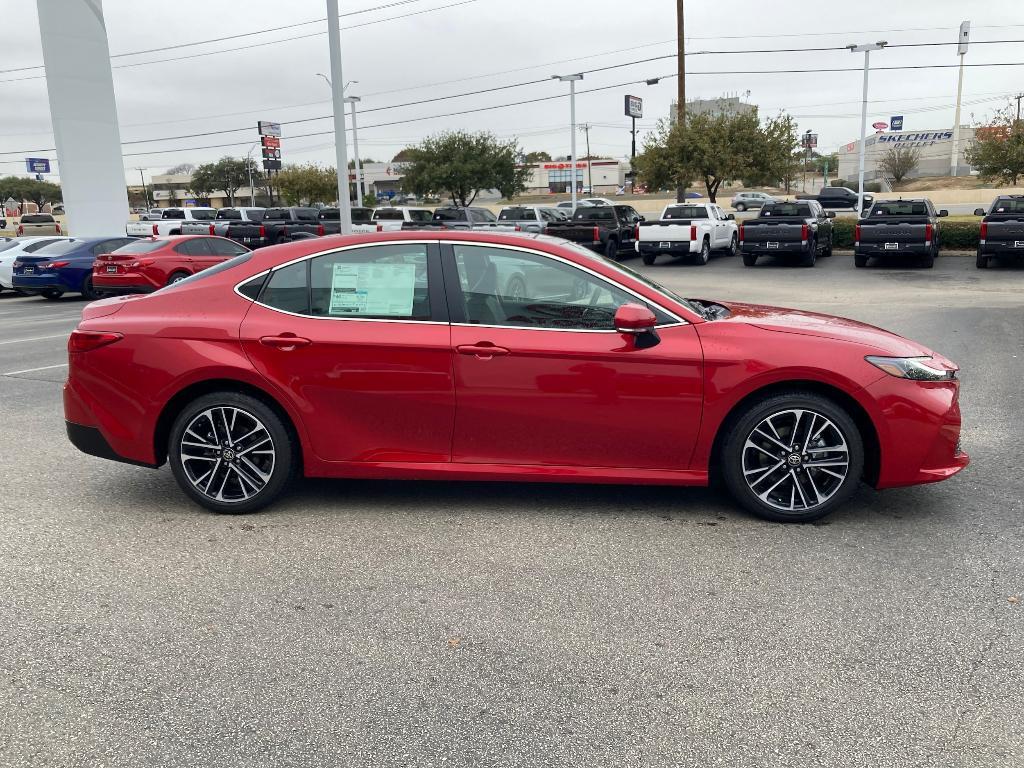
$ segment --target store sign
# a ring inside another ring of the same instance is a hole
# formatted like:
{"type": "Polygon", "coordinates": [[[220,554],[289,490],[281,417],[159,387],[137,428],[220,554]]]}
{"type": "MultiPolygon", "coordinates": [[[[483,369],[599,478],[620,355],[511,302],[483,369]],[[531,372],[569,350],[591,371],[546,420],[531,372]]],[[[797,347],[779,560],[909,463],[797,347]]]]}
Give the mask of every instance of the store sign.
{"type": "Polygon", "coordinates": [[[268,136],[281,137],[281,128],[280,124],[267,121],[258,121],[258,133],[263,136],[268,136]]]}
{"type": "Polygon", "coordinates": [[[813,133],[802,134],[802,146],[805,148],[816,148],[818,144],[818,135],[813,133]]]}
{"type": "Polygon", "coordinates": [[[626,116],[637,119],[642,118],[643,114],[643,98],[630,95],[626,95],[624,101],[625,101],[624,110],[626,116]]]}
{"type": "Polygon", "coordinates": [[[885,122],[879,121],[872,124],[873,128],[878,131],[882,131],[886,130],[889,126],[889,124],[885,122]]]}
{"type": "Polygon", "coordinates": [[[43,158],[26,158],[25,160],[27,172],[37,174],[50,174],[50,160],[43,158]]]}
{"type": "Polygon", "coordinates": [[[878,142],[882,142],[892,144],[917,148],[931,146],[941,142],[953,140],[953,130],[946,131],[911,133],[885,134],[878,136],[878,142]]]}
{"type": "MultiPolygon", "coordinates": [[[[571,162],[562,162],[558,163],[546,163],[541,166],[543,170],[560,170],[571,169],[573,166],[571,162]]],[[[578,169],[584,169],[588,166],[586,162],[577,162],[575,166],[578,169]]]]}
{"type": "Polygon", "coordinates": [[[904,118],[901,114],[897,116],[893,116],[890,118],[889,127],[890,131],[902,131],[903,127],[904,118]]]}
{"type": "Polygon", "coordinates": [[[274,148],[279,149],[281,145],[281,141],[279,137],[273,136],[261,136],[261,143],[263,147],[268,148],[274,148]]]}

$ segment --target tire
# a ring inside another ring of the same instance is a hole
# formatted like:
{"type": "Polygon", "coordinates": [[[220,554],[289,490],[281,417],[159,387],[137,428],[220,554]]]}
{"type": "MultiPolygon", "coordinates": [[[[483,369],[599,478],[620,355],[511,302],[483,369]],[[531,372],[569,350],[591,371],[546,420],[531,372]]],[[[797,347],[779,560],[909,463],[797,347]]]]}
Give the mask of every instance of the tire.
{"type": "Polygon", "coordinates": [[[934,267],[935,259],[936,255],[934,249],[929,251],[929,253],[921,258],[920,263],[921,267],[929,269],[934,267]]]}
{"type": "Polygon", "coordinates": [[[820,395],[796,390],[771,396],[751,404],[724,427],[729,430],[719,457],[724,480],[732,496],[749,512],[764,519],[780,522],[807,522],[829,515],[855,492],[863,471],[864,453],[862,437],[850,415],[833,401],[820,395]],[[804,440],[816,434],[814,441],[805,445],[804,440]],[[832,446],[834,451],[822,451],[832,446]]]}
{"type": "Polygon", "coordinates": [[[979,269],[987,269],[989,266],[989,257],[979,252],[976,257],[976,267],[979,269]]]}
{"type": "Polygon", "coordinates": [[[856,254],[855,253],[854,258],[855,268],[865,268],[868,262],[868,258],[866,255],[856,254]]]}
{"type": "Polygon", "coordinates": [[[649,266],[654,264],[657,258],[658,254],[654,253],[643,253],[642,256],[642,260],[644,264],[649,266]]]}
{"type": "Polygon", "coordinates": [[[50,289],[44,291],[40,294],[44,299],[52,301],[58,300],[62,297],[64,292],[59,290],[54,289],[50,289]]]}
{"type": "Polygon", "coordinates": [[[823,251],[821,255],[824,257],[830,257],[833,255],[834,245],[834,233],[831,233],[827,242],[826,247],[823,251]]]}
{"type": "Polygon", "coordinates": [[[285,236],[281,235],[275,240],[275,244],[277,245],[281,245],[290,242],[285,236]]]}
{"type": "Polygon", "coordinates": [[[738,238],[736,234],[734,234],[731,239],[730,245],[726,252],[727,256],[734,257],[738,254],[738,238]]]}
{"type": "Polygon", "coordinates": [[[82,286],[81,294],[84,299],[91,301],[97,300],[100,296],[100,293],[94,288],[92,278],[86,278],[82,286]]]}
{"type": "Polygon", "coordinates": [[[168,279],[166,285],[172,285],[185,279],[190,276],[188,273],[179,271],[171,274],[168,279]]]}
{"type": "Polygon", "coordinates": [[[736,211],[741,212],[745,212],[746,208],[745,204],[741,203],[739,203],[734,206],[736,211]]]}
{"type": "Polygon", "coordinates": [[[756,265],[757,260],[758,256],[756,254],[748,253],[743,253],[742,256],[744,265],[748,267],[752,267],[756,265]]]}
{"type": "Polygon", "coordinates": [[[618,241],[613,238],[609,238],[605,247],[605,257],[612,261],[616,261],[618,257],[618,241]]]}
{"type": "Polygon", "coordinates": [[[814,267],[817,259],[817,241],[812,239],[809,243],[807,252],[801,256],[800,265],[801,267],[808,268],[814,267]]]}
{"type": "Polygon", "coordinates": [[[172,236],[181,235],[181,231],[182,230],[179,229],[175,230],[171,230],[168,234],[172,236]]]}
{"type": "Polygon", "coordinates": [[[511,299],[521,299],[525,298],[526,288],[525,282],[519,277],[512,277],[507,283],[505,291],[505,296],[511,299]]]}
{"type": "Polygon", "coordinates": [[[696,265],[701,266],[707,265],[710,260],[711,250],[710,245],[710,241],[706,236],[702,241],[700,252],[695,257],[694,261],[696,265]]]}
{"type": "Polygon", "coordinates": [[[296,441],[278,414],[261,400],[235,392],[215,392],[198,398],[186,406],[175,419],[168,441],[168,460],[176,481],[187,496],[205,508],[217,513],[244,514],[263,508],[280,495],[291,481],[299,464],[296,441]],[[182,445],[187,431],[190,445],[182,445]]]}

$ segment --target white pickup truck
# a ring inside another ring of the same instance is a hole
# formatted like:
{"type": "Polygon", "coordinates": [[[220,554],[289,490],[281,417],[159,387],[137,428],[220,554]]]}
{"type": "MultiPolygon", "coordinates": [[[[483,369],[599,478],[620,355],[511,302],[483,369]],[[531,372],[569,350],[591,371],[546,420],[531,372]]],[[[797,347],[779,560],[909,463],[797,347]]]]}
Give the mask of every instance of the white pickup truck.
{"type": "Polygon", "coordinates": [[[211,223],[215,220],[217,211],[211,207],[189,207],[187,208],[171,208],[163,209],[161,219],[157,221],[129,221],[126,226],[126,235],[134,237],[141,237],[175,235],[181,234],[181,224],[186,221],[195,221],[211,223]]]}
{"type": "Polygon", "coordinates": [[[429,225],[432,221],[433,209],[402,206],[376,208],[373,212],[371,222],[382,225],[380,231],[402,230],[404,223],[429,225]]]}
{"type": "Polygon", "coordinates": [[[233,222],[262,222],[266,208],[261,207],[226,207],[217,209],[214,221],[199,220],[181,221],[180,234],[216,235],[226,238],[228,226],[233,222]]]}
{"type": "Polygon", "coordinates": [[[696,264],[701,265],[707,264],[713,251],[720,251],[734,256],[738,251],[738,228],[733,214],[727,214],[716,204],[694,204],[680,203],[667,206],[658,221],[647,221],[638,223],[636,237],[636,249],[646,265],[653,264],[659,255],[667,254],[675,258],[692,255],[696,264]]]}

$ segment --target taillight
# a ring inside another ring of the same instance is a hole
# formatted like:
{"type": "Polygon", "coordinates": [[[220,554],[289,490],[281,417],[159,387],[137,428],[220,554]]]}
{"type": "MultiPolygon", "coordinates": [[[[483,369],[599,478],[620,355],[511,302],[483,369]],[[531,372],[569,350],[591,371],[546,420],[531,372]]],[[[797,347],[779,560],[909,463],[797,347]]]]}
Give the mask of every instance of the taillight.
{"type": "Polygon", "coordinates": [[[258,231],[258,237],[260,238],[264,238],[266,233],[265,226],[261,225],[260,225],[258,231]]]}
{"type": "Polygon", "coordinates": [[[984,241],[987,237],[988,222],[982,222],[980,226],[980,239],[984,241]]]}
{"type": "Polygon", "coordinates": [[[324,225],[320,224],[317,228],[317,235],[320,236],[324,236],[325,232],[325,228],[324,225]]]}
{"type": "Polygon", "coordinates": [[[520,232],[522,231],[522,227],[521,226],[517,224],[518,225],[514,225],[514,230],[512,230],[516,232],[520,232]]]}
{"type": "Polygon", "coordinates": [[[24,229],[23,225],[19,224],[16,231],[18,236],[20,236],[24,234],[24,229]]]}
{"type": "Polygon", "coordinates": [[[740,223],[738,230],[738,238],[739,242],[743,242],[745,238],[745,231],[743,223],[740,223]]]}
{"type": "Polygon", "coordinates": [[[697,238],[697,225],[691,225],[690,230],[690,240],[694,242],[697,238]]]}
{"type": "Polygon", "coordinates": [[[61,227],[59,223],[56,223],[55,228],[56,226],[56,234],[61,235],[62,231],[61,227]]]}
{"type": "Polygon", "coordinates": [[[379,223],[376,226],[376,231],[379,232],[383,232],[383,225],[379,223]]]}
{"type": "Polygon", "coordinates": [[[214,235],[215,233],[215,226],[211,224],[209,227],[209,235],[214,235]]]}
{"type": "Polygon", "coordinates": [[[599,227],[595,226],[593,229],[593,241],[596,243],[600,242],[600,234],[599,227]]]}
{"type": "Polygon", "coordinates": [[[857,224],[855,227],[855,240],[858,245],[861,238],[861,224],[857,224]]]}
{"type": "Polygon", "coordinates": [[[926,223],[925,227],[925,235],[926,243],[930,243],[932,239],[933,231],[933,225],[930,223],[926,223]]]}
{"type": "Polygon", "coordinates": [[[112,332],[96,332],[90,331],[74,330],[71,334],[68,341],[68,353],[88,352],[116,342],[123,338],[123,334],[112,332]]]}
{"type": "Polygon", "coordinates": [[[634,240],[639,240],[639,224],[636,224],[634,228],[634,232],[633,234],[634,240]]]}
{"type": "Polygon", "coordinates": [[[44,264],[40,265],[40,268],[45,269],[56,269],[68,266],[70,262],[68,261],[57,261],[44,264]]]}
{"type": "Polygon", "coordinates": [[[127,268],[137,268],[149,266],[153,264],[155,260],[153,259],[141,259],[134,261],[130,262],[124,265],[127,268]]]}
{"type": "Polygon", "coordinates": [[[153,224],[152,227],[152,232],[153,236],[157,236],[159,235],[159,231],[158,226],[157,224],[153,224]]]}
{"type": "Polygon", "coordinates": [[[809,224],[803,224],[801,231],[801,240],[806,242],[809,238],[809,224]]]}

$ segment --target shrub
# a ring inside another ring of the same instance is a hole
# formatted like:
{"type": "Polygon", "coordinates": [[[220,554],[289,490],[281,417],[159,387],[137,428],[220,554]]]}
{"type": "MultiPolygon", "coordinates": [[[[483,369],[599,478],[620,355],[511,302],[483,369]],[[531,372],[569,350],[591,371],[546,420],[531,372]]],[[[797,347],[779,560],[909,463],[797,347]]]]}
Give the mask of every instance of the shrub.
{"type": "Polygon", "coordinates": [[[842,187],[846,186],[846,181],[842,179],[837,179],[830,180],[830,186],[835,187],[842,187]]]}
{"type": "MultiPolygon", "coordinates": [[[[941,247],[946,250],[973,250],[977,248],[980,237],[980,221],[942,220],[939,224],[941,231],[941,247]]],[[[842,249],[853,249],[855,229],[857,218],[850,216],[844,216],[833,220],[834,234],[834,247],[842,249]]]]}

